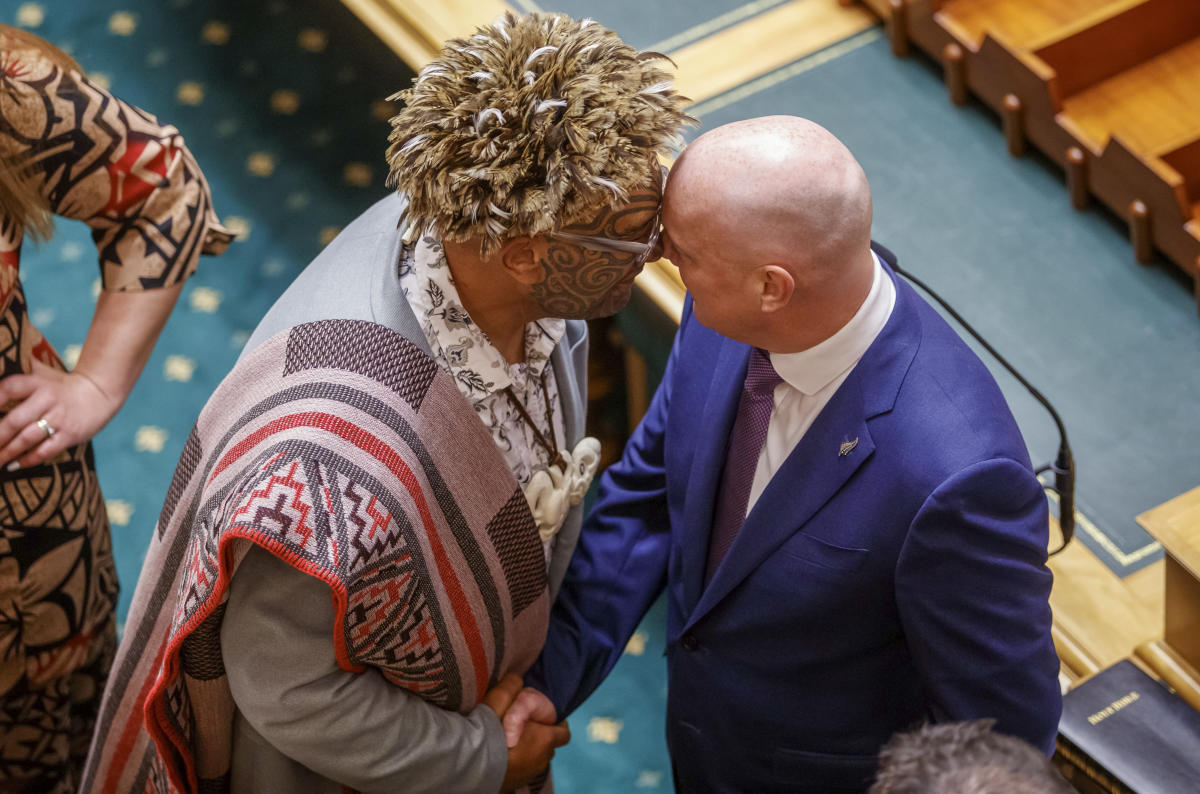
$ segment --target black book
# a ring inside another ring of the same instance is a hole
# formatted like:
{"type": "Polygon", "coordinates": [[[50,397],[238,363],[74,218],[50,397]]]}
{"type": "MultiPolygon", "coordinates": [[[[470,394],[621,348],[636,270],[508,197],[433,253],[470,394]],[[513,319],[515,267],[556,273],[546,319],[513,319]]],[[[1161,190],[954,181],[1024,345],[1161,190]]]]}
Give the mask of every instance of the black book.
{"type": "Polygon", "coordinates": [[[1200,713],[1127,659],[1101,672],[1066,693],[1059,729],[1059,753],[1104,789],[1115,792],[1130,791],[1140,794],[1181,794],[1200,791],[1200,713]]]}

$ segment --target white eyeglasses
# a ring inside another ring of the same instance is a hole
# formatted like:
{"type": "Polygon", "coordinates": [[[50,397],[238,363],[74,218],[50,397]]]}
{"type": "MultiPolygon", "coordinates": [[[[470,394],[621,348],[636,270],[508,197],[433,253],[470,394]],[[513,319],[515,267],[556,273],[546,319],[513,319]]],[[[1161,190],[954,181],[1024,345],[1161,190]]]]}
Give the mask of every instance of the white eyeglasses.
{"type": "MultiPolygon", "coordinates": [[[[661,201],[655,215],[651,235],[647,243],[614,239],[602,236],[574,234],[565,232],[552,232],[546,236],[576,243],[587,249],[594,251],[633,254],[637,257],[634,264],[639,267],[645,265],[657,245],[662,232],[661,219],[661,201]]],[[[665,188],[668,171],[667,167],[661,167],[662,187],[665,188]]]]}

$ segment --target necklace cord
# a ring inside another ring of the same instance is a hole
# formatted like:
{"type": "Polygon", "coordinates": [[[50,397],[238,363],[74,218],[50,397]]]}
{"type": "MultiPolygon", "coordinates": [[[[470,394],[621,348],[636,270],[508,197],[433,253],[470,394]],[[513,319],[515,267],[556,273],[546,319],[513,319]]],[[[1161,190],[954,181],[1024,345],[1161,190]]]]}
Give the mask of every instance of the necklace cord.
{"type": "Polygon", "coordinates": [[[537,442],[546,452],[550,462],[549,466],[561,466],[565,473],[566,462],[559,449],[553,422],[552,408],[546,384],[546,374],[544,369],[540,379],[545,404],[547,418],[549,425],[550,437],[549,441],[534,421],[523,404],[513,392],[511,386],[506,386],[504,391],[510,401],[517,410],[522,419],[533,433],[537,442]]]}

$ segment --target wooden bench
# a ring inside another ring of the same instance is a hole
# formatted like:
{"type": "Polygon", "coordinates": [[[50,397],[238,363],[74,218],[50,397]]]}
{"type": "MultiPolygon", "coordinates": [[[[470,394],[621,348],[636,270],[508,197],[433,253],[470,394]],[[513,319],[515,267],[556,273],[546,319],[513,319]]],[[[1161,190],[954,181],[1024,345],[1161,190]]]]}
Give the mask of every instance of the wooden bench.
{"type": "Polygon", "coordinates": [[[1200,710],[1200,486],[1139,516],[1138,520],[1166,549],[1164,588],[1164,615],[1161,639],[1151,640],[1138,646],[1137,657],[1193,707],[1200,710]]]}
{"type": "Polygon", "coordinates": [[[1192,278],[1200,310],[1200,3],[1195,0],[862,0],[886,19],[894,53],[904,55],[911,40],[942,63],[951,100],[962,104],[972,92],[1001,115],[1009,151],[1019,157],[1031,142],[1066,171],[1070,199],[1077,209],[1086,208],[1089,196],[1096,196],[1127,223],[1136,261],[1149,265],[1156,247],[1192,278]]]}

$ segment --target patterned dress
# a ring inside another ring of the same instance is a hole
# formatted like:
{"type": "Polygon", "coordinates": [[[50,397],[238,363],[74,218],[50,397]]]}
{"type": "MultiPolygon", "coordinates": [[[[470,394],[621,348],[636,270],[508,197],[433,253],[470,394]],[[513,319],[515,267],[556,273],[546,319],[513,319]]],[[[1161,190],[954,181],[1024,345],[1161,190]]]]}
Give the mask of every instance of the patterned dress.
{"type": "MultiPolygon", "coordinates": [[[[95,473],[90,442],[69,449],[45,464],[0,474],[0,790],[73,791],[89,743],[95,712],[115,647],[115,610],[118,588],[104,503],[95,473]]],[[[115,291],[135,291],[178,284],[193,272],[200,253],[221,253],[232,237],[217,223],[206,182],[177,130],[114,98],[75,71],[64,70],[43,52],[5,38],[0,30],[0,159],[28,167],[55,214],[88,222],[98,249],[103,288],[115,291]]],[[[31,321],[18,272],[24,231],[20,220],[0,215],[0,377],[31,372],[35,361],[63,370],[61,359],[31,321]]]]}

